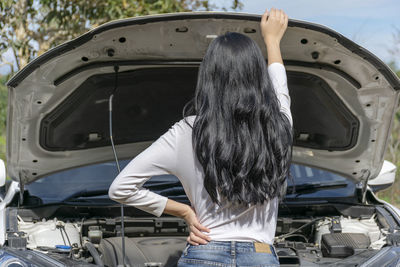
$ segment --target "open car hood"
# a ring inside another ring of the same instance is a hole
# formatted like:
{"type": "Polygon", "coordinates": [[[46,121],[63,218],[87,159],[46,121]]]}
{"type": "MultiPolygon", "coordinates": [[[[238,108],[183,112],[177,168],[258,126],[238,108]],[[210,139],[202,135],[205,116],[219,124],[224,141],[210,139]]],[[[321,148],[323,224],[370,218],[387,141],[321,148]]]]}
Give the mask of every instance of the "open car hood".
{"type": "MultiPolygon", "coordinates": [[[[183,105],[193,97],[197,76],[197,69],[210,42],[216,36],[229,31],[244,33],[257,42],[266,57],[266,50],[259,31],[260,15],[241,13],[215,12],[185,12],[137,17],[115,21],[102,25],[76,39],[54,48],[32,61],[8,82],[9,98],[7,129],[7,164],[9,177],[24,184],[58,171],[79,166],[114,160],[108,133],[108,98],[114,89],[116,76],[114,66],[119,66],[118,85],[114,100],[114,138],[119,158],[132,158],[147,147],[181,117],[183,105]]],[[[395,74],[377,57],[336,32],[319,25],[290,19],[288,28],[281,43],[282,54],[287,72],[292,105],[295,135],[293,155],[294,162],[328,170],[356,180],[376,177],[381,167],[399,94],[400,83],[395,74]]]]}

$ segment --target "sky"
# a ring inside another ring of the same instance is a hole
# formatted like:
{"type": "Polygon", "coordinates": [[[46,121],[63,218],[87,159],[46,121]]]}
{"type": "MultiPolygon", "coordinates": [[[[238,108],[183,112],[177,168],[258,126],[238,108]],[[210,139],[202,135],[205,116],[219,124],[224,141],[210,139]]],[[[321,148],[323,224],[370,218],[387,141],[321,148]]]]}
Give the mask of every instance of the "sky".
{"type": "MultiPolygon", "coordinates": [[[[393,35],[398,31],[400,32],[400,0],[394,0],[309,0],[242,0],[243,8],[240,12],[259,14],[263,14],[266,8],[270,9],[272,7],[284,10],[288,15],[289,19],[293,19],[306,21],[321,24],[330,28],[340,33],[373,53],[386,63],[395,60],[397,67],[400,67],[400,55],[394,56],[388,50],[395,48],[395,43],[393,35]]],[[[230,6],[231,0],[214,0],[215,3],[220,6],[230,6]]],[[[396,45],[400,49],[400,42],[396,45]]]]}
{"type": "MultiPolygon", "coordinates": [[[[285,11],[288,15],[290,19],[303,20],[324,25],[340,33],[373,53],[386,63],[394,60],[400,69],[400,55],[394,56],[388,50],[395,48],[395,42],[393,36],[397,29],[400,33],[400,0],[303,0],[240,0],[243,4],[243,9],[238,12],[261,14],[268,8],[274,7],[285,11]]],[[[212,0],[216,5],[228,7],[232,4],[232,0],[212,0]]],[[[8,73],[9,67],[0,67],[0,74],[8,73]]],[[[400,43],[396,46],[400,49],[400,43]]],[[[9,54],[7,58],[12,58],[9,54]]]]}

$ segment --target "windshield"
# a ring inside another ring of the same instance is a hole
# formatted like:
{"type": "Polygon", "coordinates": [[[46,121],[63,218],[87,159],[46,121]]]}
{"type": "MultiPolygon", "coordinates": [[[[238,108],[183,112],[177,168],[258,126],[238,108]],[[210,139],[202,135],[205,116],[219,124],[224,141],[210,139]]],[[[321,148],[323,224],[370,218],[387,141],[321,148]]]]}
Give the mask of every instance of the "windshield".
{"type": "MultiPolygon", "coordinates": [[[[63,171],[44,177],[25,186],[30,196],[34,196],[39,198],[43,204],[56,203],[68,200],[72,200],[77,201],[90,198],[93,199],[108,199],[108,189],[114,179],[117,175],[117,170],[115,162],[110,162],[81,167],[63,171]]],[[[354,196],[355,190],[355,184],[350,180],[336,174],[322,170],[301,165],[295,164],[291,164],[291,173],[294,182],[289,179],[287,198],[318,198],[341,197],[349,197],[354,196]],[[292,192],[293,182],[296,187],[296,192],[292,192]]],[[[152,177],[143,185],[148,189],[177,201],[188,202],[186,195],[178,178],[172,175],[162,175],[152,177]]],[[[120,160],[121,170],[131,161],[129,160],[120,160]]]]}

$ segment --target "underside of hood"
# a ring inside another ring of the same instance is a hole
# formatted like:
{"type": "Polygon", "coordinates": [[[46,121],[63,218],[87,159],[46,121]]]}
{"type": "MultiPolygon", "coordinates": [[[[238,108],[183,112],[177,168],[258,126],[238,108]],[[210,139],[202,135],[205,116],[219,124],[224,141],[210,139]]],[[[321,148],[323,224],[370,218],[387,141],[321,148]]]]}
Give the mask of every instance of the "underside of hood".
{"type": "MultiPolygon", "coordinates": [[[[8,82],[9,98],[7,129],[7,164],[9,176],[15,180],[27,183],[54,172],[79,166],[113,160],[108,133],[108,99],[117,84],[114,101],[114,137],[119,158],[133,158],[167,130],[175,122],[182,118],[182,108],[193,96],[196,83],[198,67],[211,40],[227,31],[244,33],[258,43],[267,59],[266,49],[259,31],[260,15],[222,12],[185,12],[131,18],[107,23],[71,41],[54,48],[31,62],[8,82]]],[[[293,162],[331,171],[358,181],[369,176],[375,178],[381,167],[399,94],[400,82],[394,73],[374,55],[337,33],[323,26],[300,21],[290,20],[288,29],[281,43],[282,54],[287,72],[295,134],[293,157],[293,162]]]]}

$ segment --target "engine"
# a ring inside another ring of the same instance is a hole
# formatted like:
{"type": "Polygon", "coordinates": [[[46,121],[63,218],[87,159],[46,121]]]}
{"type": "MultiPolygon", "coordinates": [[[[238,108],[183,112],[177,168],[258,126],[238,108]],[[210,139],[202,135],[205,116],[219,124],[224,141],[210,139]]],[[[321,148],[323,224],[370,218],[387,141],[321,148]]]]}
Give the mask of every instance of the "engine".
{"type": "MultiPolygon", "coordinates": [[[[280,210],[276,230],[275,245],[281,266],[312,266],[326,264],[338,261],[344,264],[356,264],[367,260],[393,241],[395,236],[398,240],[397,228],[392,219],[384,209],[372,207],[362,208],[361,212],[355,213],[353,208],[338,211],[337,207],[324,208],[316,207],[303,207],[307,212],[298,211],[296,215],[290,210],[280,210]]],[[[104,218],[100,217],[88,219],[42,219],[38,220],[17,216],[17,221],[19,237],[9,239],[9,246],[24,246],[32,251],[39,251],[54,258],[96,264],[103,264],[107,266],[117,266],[122,264],[121,224],[119,218],[104,218]]],[[[132,266],[175,266],[186,244],[186,238],[188,234],[188,228],[182,219],[171,217],[126,217],[125,222],[126,263],[132,266]]]]}

